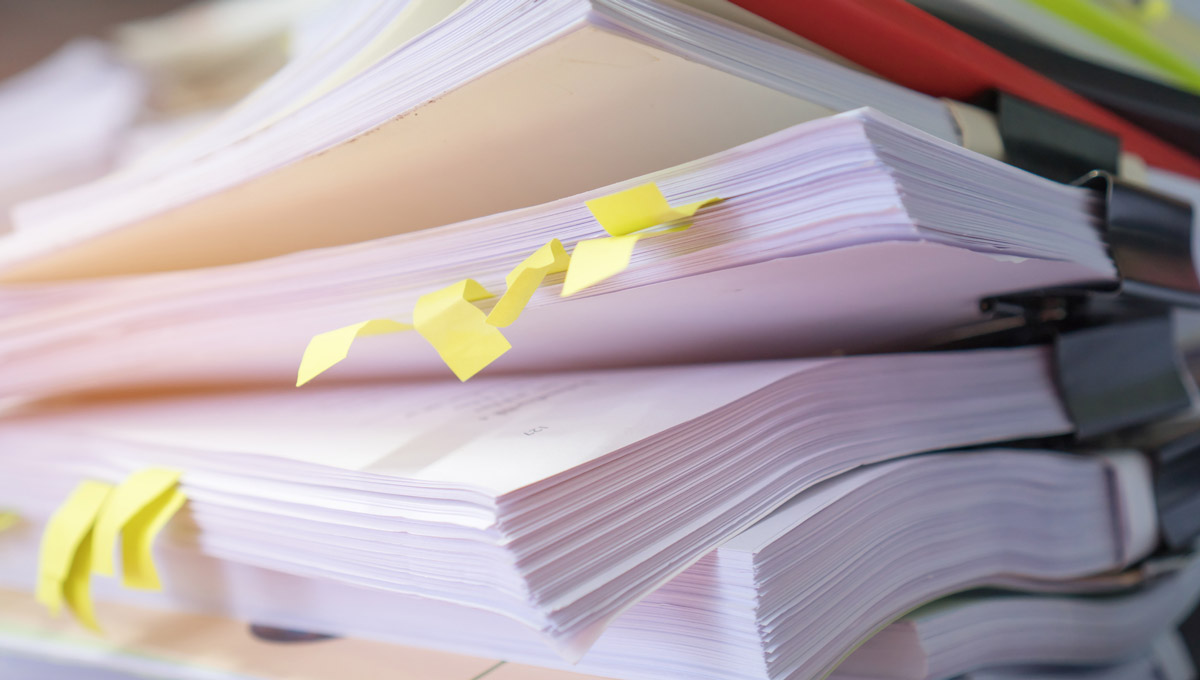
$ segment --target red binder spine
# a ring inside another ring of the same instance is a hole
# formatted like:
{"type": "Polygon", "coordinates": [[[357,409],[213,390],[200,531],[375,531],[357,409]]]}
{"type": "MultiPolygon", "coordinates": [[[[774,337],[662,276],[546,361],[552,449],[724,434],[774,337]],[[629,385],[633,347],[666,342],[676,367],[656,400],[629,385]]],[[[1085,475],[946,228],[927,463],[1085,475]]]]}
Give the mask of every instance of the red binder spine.
{"type": "Polygon", "coordinates": [[[1200,161],[962,32],[902,0],[732,0],[736,4],[848,58],[897,83],[929,95],[970,101],[991,90],[1002,90],[1116,134],[1126,150],[1137,153],[1151,165],[1200,178],[1200,161]]]}

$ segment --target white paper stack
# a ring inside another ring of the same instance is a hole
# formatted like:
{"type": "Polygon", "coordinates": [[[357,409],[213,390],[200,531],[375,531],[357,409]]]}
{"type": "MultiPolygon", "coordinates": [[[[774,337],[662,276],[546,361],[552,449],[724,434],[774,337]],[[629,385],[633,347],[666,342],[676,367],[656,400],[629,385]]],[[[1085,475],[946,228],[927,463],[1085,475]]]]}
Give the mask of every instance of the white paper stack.
{"type": "Polygon", "coordinates": [[[17,203],[94,179],[110,169],[121,147],[122,140],[142,108],[146,88],[142,78],[132,67],[120,61],[107,45],[95,39],[78,39],[63,47],[35,67],[0,83],[0,233],[6,239],[15,237],[5,233],[10,229],[9,209],[17,203]]]}
{"type": "Polygon", "coordinates": [[[1075,667],[1065,666],[1025,665],[974,671],[960,676],[958,680],[1196,680],[1197,670],[1184,639],[1178,632],[1173,631],[1161,636],[1143,653],[1123,661],[1108,665],[1075,667]]]}
{"type": "MultiPolygon", "coordinates": [[[[1160,538],[1151,466],[1140,452],[1069,455],[1029,448],[980,447],[1072,434],[1049,347],[910,353],[1014,323],[980,303],[1003,293],[1085,286],[1114,290],[1121,282],[1103,237],[1103,198],[1091,189],[1052,182],[963,147],[967,124],[946,103],[880,80],[721,0],[297,0],[258,6],[273,37],[296,11],[325,7],[298,28],[290,61],[239,104],[174,127],[145,128],[117,173],[16,207],[14,229],[0,239],[0,582],[85,616],[91,584],[99,600],[506,660],[624,680],[935,680],[970,672],[985,677],[1185,677],[1159,640],[1198,599],[1200,566],[1127,590],[1160,538]],[[596,206],[644,188],[667,208],[621,232],[596,206]],[[127,578],[137,551],[173,516],[153,551],[165,588],[127,578]],[[175,478],[157,500],[109,490],[149,469],[175,478]],[[100,575],[116,540],[130,590],[100,575]],[[530,286],[523,266],[547,251],[555,254],[530,286]],[[73,506],[90,481],[103,495],[73,506]]],[[[125,110],[106,99],[113,111],[65,140],[82,155],[111,149],[125,110]]],[[[251,81],[278,65],[279,45],[265,34],[221,46],[271,68],[244,70],[251,81]]],[[[20,81],[52,103],[89,59],[61,57],[56,76],[20,81]]],[[[164,64],[211,64],[208,49],[150,40],[164,64]]],[[[1200,184],[1153,170],[1151,180],[1200,201],[1200,184]]],[[[3,90],[0,124],[32,120],[3,90]]],[[[228,671],[196,667],[177,676],[219,678],[228,671]]],[[[87,82],[122,82],[111,68],[87,82]]],[[[28,158],[45,151],[31,134],[28,158]]]]}
{"type": "Polygon", "coordinates": [[[918,680],[953,677],[980,668],[1024,666],[1058,667],[1103,666],[1137,658],[1154,645],[1156,639],[1179,626],[1200,600],[1200,564],[1194,557],[1182,571],[1157,579],[1134,591],[1107,595],[1058,597],[1022,595],[1014,593],[975,593],[947,598],[917,610],[881,631],[852,653],[837,669],[833,677],[918,680]]]}
{"type": "Polygon", "coordinates": [[[4,499],[23,515],[46,518],[81,478],[119,480],[133,470],[161,465],[184,471],[183,485],[205,550],[214,556],[311,576],[452,601],[502,613],[527,625],[570,654],[583,650],[615,616],[718,545],[816,482],[860,465],[926,450],[1069,432],[1041,348],[767,362],[501,378],[469,383],[439,383],[204,395],[95,406],[69,405],[59,413],[12,415],[1,425],[4,499]]]}
{"type": "MultiPolygon", "coordinates": [[[[488,371],[538,371],[868,351],[925,345],[932,337],[981,320],[980,299],[1000,293],[1081,282],[1114,282],[1115,270],[1095,229],[1095,196],[1086,190],[1051,182],[970,152],[867,111],[808,123],[690,164],[545,205],[352,246],[324,249],[245,265],[111,280],[25,286],[0,292],[0,359],[7,367],[0,395],[25,398],[67,391],[172,385],[261,383],[292,386],[305,346],[314,335],[377,317],[409,323],[417,298],[468,277],[499,293],[511,269],[554,237],[571,249],[579,241],[605,235],[584,202],[654,180],[673,205],[717,196],[727,200],[698,212],[692,228],[639,241],[626,271],[564,299],[561,273],[548,277],[517,322],[504,330],[512,346],[488,371]]],[[[434,349],[416,333],[359,339],[350,358],[321,379],[444,376],[450,374],[434,349]]]]}
{"type": "MultiPolygon", "coordinates": [[[[1080,458],[1041,451],[994,451],[921,455],[871,466],[818,484],[729,541],[616,618],[578,665],[566,665],[531,631],[497,614],[443,601],[397,594],[396,587],[377,582],[371,589],[350,587],[328,574],[287,574],[246,566],[264,562],[283,570],[284,552],[261,539],[258,559],[230,552],[221,538],[233,530],[220,525],[202,496],[192,504],[198,536],[176,536],[161,558],[171,583],[163,594],[139,597],[131,591],[99,590],[100,595],[178,611],[217,613],[267,625],[361,637],[554,666],[613,678],[821,678],[876,630],[915,607],[943,595],[989,584],[1049,591],[1077,589],[1073,579],[1119,569],[1144,557],[1156,544],[1156,525],[1146,463],[1135,453],[1080,458]]],[[[850,656],[851,670],[868,675],[877,667],[914,670],[927,649],[944,651],[938,667],[961,670],[1000,663],[1044,660],[1055,642],[1046,637],[1041,648],[1014,642],[1015,649],[971,656],[965,643],[947,651],[903,625],[850,656]]],[[[1173,579],[1170,593],[1104,603],[1113,612],[1141,617],[1087,637],[1098,642],[1150,626],[1144,637],[1107,656],[1079,649],[1079,661],[1120,660],[1122,650],[1135,653],[1185,611],[1198,586],[1193,579],[1173,579]]],[[[354,559],[349,533],[342,540],[313,547],[308,562],[354,559]]],[[[10,585],[24,585],[33,566],[14,543],[3,575],[10,585]]],[[[1046,609],[998,606],[1006,616],[994,619],[995,626],[1011,625],[1015,616],[1068,615],[1051,605],[1046,609]]],[[[957,616],[959,622],[996,607],[985,602],[957,616]]],[[[922,626],[932,640],[942,619],[922,626]]],[[[587,543],[592,555],[604,552],[602,540],[587,543]]],[[[454,576],[448,567],[424,580],[454,576]]],[[[960,642],[983,644],[964,631],[960,642]]],[[[25,477],[25,486],[46,485],[25,477]]]]}
{"type": "MultiPolygon", "coordinates": [[[[392,0],[376,3],[340,3],[345,14],[310,54],[282,72],[206,133],[104,180],[21,207],[14,216],[29,234],[0,243],[0,263],[25,269],[19,278],[155,270],[227,263],[425,228],[559,198],[713,153],[813,118],[869,104],[946,140],[958,140],[952,118],[942,102],[830,61],[795,45],[679,3],[644,0],[565,0],[549,3],[523,0],[423,3],[392,0]],[[701,107],[712,115],[693,115],[701,107]]],[[[746,13],[721,1],[695,0],[697,4],[737,19],[746,13]]]]}

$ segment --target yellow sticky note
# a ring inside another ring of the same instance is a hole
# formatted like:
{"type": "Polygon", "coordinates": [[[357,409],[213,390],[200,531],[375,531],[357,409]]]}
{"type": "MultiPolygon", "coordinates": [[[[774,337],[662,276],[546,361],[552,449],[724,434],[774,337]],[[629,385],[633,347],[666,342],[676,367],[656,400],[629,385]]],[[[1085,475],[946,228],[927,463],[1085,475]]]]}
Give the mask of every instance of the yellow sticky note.
{"type": "Polygon", "coordinates": [[[466,279],[419,298],[413,311],[414,327],[434,348],[459,379],[465,381],[512,348],[499,329],[487,322],[487,315],[471,303],[494,296],[474,280],[466,279]]]}
{"type": "Polygon", "coordinates": [[[570,261],[570,257],[558,239],[553,239],[548,243],[541,247],[511,271],[506,277],[507,290],[486,318],[488,324],[499,327],[505,327],[514,323],[528,303],[534,292],[542,283],[547,275],[566,271],[570,261]]]}
{"type": "Polygon", "coordinates": [[[161,584],[154,561],[152,547],[157,536],[169,521],[185,503],[187,497],[177,488],[172,488],[169,492],[158,497],[130,520],[122,535],[123,585],[128,588],[144,590],[161,590],[161,584]]]}
{"type": "Polygon", "coordinates": [[[89,531],[80,543],[76,554],[62,587],[62,594],[68,606],[76,618],[82,625],[96,633],[102,632],[95,615],[93,603],[90,594],[90,569],[92,545],[89,531]]]}
{"type": "Polygon", "coordinates": [[[573,251],[571,263],[566,276],[561,293],[563,297],[569,296],[619,273],[628,267],[634,247],[643,235],[637,234],[585,240],[578,243],[573,251]]]}
{"type": "Polygon", "coordinates": [[[720,202],[721,198],[713,198],[676,207],[670,205],[655,183],[647,183],[624,191],[587,201],[586,205],[606,232],[613,236],[620,236],[691,217],[701,208],[720,202]]]}
{"type": "Polygon", "coordinates": [[[712,198],[672,208],[655,183],[648,183],[615,194],[587,201],[586,205],[600,224],[612,237],[580,241],[572,253],[561,296],[569,296],[621,272],[629,266],[634,247],[641,237],[684,230],[690,226],[690,222],[679,222],[694,216],[701,208],[721,202],[722,198],[712,198]],[[651,232],[643,230],[670,223],[677,223],[674,228],[651,232]]]}
{"type": "Polygon", "coordinates": [[[346,358],[353,341],[359,337],[407,331],[413,329],[413,325],[386,319],[374,319],[315,335],[309,342],[302,357],[298,373],[296,385],[301,386],[346,358]]]}
{"type": "Polygon", "coordinates": [[[90,557],[82,566],[76,565],[80,552],[87,559],[90,548],[88,542],[90,531],[112,488],[109,484],[89,480],[79,484],[48,522],[43,534],[40,550],[38,582],[36,592],[37,600],[56,614],[60,611],[64,600],[64,588],[71,579],[75,601],[72,605],[73,609],[90,608],[86,601],[87,590],[79,588],[79,580],[86,581],[90,568],[90,557]],[[79,578],[79,569],[84,570],[84,575],[79,578]]]}
{"type": "Polygon", "coordinates": [[[96,520],[92,533],[91,568],[94,573],[109,576],[114,575],[114,556],[117,539],[131,522],[161,498],[168,495],[175,489],[181,473],[175,470],[152,468],[135,472],[128,477],[111,492],[105,505],[96,520]]]}

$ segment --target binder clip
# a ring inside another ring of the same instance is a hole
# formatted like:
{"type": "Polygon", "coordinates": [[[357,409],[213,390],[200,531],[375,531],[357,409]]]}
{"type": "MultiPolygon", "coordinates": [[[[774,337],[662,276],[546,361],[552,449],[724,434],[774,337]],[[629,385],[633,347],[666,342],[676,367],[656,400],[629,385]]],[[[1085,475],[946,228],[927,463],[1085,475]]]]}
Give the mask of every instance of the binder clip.
{"type": "Polygon", "coordinates": [[[1189,408],[1195,388],[1178,355],[1171,317],[1173,305],[1200,308],[1200,280],[1197,276],[1192,204],[1125,182],[1114,175],[1120,147],[1116,138],[1090,126],[1001,92],[995,106],[1009,162],[1054,179],[1077,177],[1072,183],[1095,191],[1102,214],[1100,233],[1119,274],[1119,284],[1091,284],[1051,290],[1021,291],[981,300],[981,309],[991,317],[991,330],[984,323],[966,346],[1053,343],[1057,380],[1064,403],[1076,427],[1075,439],[1084,440],[1158,420],[1189,408]]]}
{"type": "Polygon", "coordinates": [[[1156,299],[1168,303],[1200,307],[1200,279],[1197,275],[1193,230],[1194,224],[1193,206],[1189,203],[1124,181],[1103,170],[1092,170],[1073,183],[1096,191],[1103,205],[1102,236],[1121,277],[1123,292],[1132,296],[1156,299]]]}
{"type": "Polygon", "coordinates": [[[252,636],[266,642],[292,644],[337,639],[337,636],[324,634],[293,630],[257,624],[250,624],[249,629],[252,636]]]}
{"type": "Polygon", "coordinates": [[[1177,349],[1171,316],[1164,314],[1148,316],[1064,332],[1057,335],[1053,351],[1057,383],[1064,406],[1076,428],[1075,438],[1082,440],[1160,420],[1188,409],[1191,405],[1191,379],[1183,370],[1177,349]]]}
{"type": "Polygon", "coordinates": [[[1192,205],[1124,182],[1103,171],[1092,171],[1076,182],[1099,193],[1104,217],[1100,231],[1120,276],[1117,286],[1083,285],[1065,289],[1025,291],[981,300],[981,309],[995,320],[1007,321],[1007,330],[977,339],[1002,344],[1053,343],[1057,383],[1064,403],[1076,427],[1076,439],[1084,440],[1166,417],[1188,408],[1195,388],[1178,354],[1171,316],[1173,306],[1200,307],[1200,287],[1192,251],[1192,205]]]}
{"type": "Polygon", "coordinates": [[[1084,440],[1158,420],[1189,408],[1195,387],[1179,356],[1171,316],[1173,306],[1200,307],[1200,287],[1192,252],[1192,205],[1123,182],[1102,171],[1093,171],[1077,182],[1100,193],[1104,212],[1102,234],[1121,277],[1118,286],[1081,285],[1071,288],[1015,292],[981,300],[980,309],[1001,323],[1002,330],[983,333],[955,346],[1007,345],[1053,343],[1056,377],[1063,402],[1076,427],[1075,439],[1084,440]]]}
{"type": "Polygon", "coordinates": [[[1188,419],[1154,425],[1111,438],[1105,442],[1104,446],[1130,448],[1142,451],[1148,458],[1152,466],[1154,491],[1162,549],[1156,558],[1169,567],[1172,557],[1193,553],[1200,538],[1200,419],[1189,417],[1188,419]]]}
{"type": "Polygon", "coordinates": [[[1003,143],[1005,160],[1012,165],[1056,181],[1067,183],[1094,170],[1117,174],[1121,151],[1119,137],[1086,123],[1002,91],[995,91],[990,96],[989,107],[995,112],[998,131],[1003,143]]]}
{"type": "Polygon", "coordinates": [[[938,346],[939,350],[1048,344],[1051,348],[1052,369],[1060,398],[1075,428],[1071,440],[1083,441],[1138,427],[1181,413],[1191,407],[1196,388],[1178,353],[1170,307],[1160,303],[1130,300],[1124,297],[1083,290],[1037,290],[983,299],[979,306],[993,318],[975,328],[978,332],[938,346]]]}
{"type": "Polygon", "coordinates": [[[1159,516],[1160,531],[1163,543],[1167,550],[1174,553],[1192,552],[1200,535],[1200,429],[1188,436],[1175,440],[1149,452],[1154,466],[1155,498],[1159,516]]]}

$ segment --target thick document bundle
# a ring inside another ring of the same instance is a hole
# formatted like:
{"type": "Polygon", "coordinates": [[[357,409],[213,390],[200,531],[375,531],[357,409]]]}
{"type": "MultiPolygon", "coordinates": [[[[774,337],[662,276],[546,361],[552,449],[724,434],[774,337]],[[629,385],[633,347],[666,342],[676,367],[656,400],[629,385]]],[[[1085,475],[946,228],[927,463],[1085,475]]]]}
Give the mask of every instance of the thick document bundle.
{"type": "MultiPolygon", "coordinates": [[[[492,610],[521,622],[567,654],[579,654],[625,609],[808,486],[858,466],[927,450],[1070,432],[1041,348],[783,361],[498,378],[459,384],[364,386],[156,399],[9,417],[0,432],[5,467],[3,494],[23,517],[48,517],[82,480],[99,487],[146,468],[177,470],[205,552],[223,559],[492,610]]],[[[1108,562],[1116,554],[1110,546],[1061,567],[1063,575],[1117,566],[1089,561],[1101,553],[1108,562]]],[[[56,562],[39,570],[74,588],[80,584],[56,562]]],[[[43,549],[72,564],[71,552],[49,533],[43,549]]]]}
{"type": "Polygon", "coordinates": [[[298,59],[208,129],[101,180],[17,208],[14,218],[22,230],[0,243],[0,269],[8,281],[88,276],[225,264],[416,230],[545,202],[708,155],[805,121],[868,105],[949,141],[959,139],[954,122],[943,102],[825,59],[804,49],[675,2],[656,0],[488,0],[438,3],[442,12],[431,11],[428,3],[387,2],[338,4],[355,20],[298,59]]]}
{"type": "MultiPolygon", "coordinates": [[[[378,582],[369,589],[353,588],[321,574],[298,576],[248,567],[243,560],[212,558],[217,537],[200,498],[193,516],[203,532],[192,540],[181,537],[162,553],[168,590],[146,601],[175,610],[214,612],[293,630],[325,631],[555,666],[616,678],[820,678],[883,625],[941,595],[983,586],[1071,592],[1080,586],[1071,580],[1121,568],[1144,557],[1155,545],[1156,530],[1146,462],[1132,453],[1080,458],[1041,451],[988,450],[918,456],[865,467],[814,486],[694,564],[613,621],[578,665],[566,666],[530,631],[493,613],[396,593],[378,582]]],[[[1137,651],[1188,610],[1200,587],[1194,574],[1167,594],[1108,603],[1108,611],[1142,615],[1141,620],[1111,624],[1110,636],[1139,631],[1108,654],[1076,648],[1075,663],[1103,663],[1137,651]]],[[[846,663],[860,670],[920,656],[925,647],[898,631],[856,651],[846,663]]],[[[1002,650],[967,658],[993,665],[1042,661],[1046,652],[1029,643],[1005,657],[1002,650]]],[[[1061,607],[1001,607],[993,625],[1015,625],[1014,616],[1063,615],[1061,607]]],[[[4,576],[12,585],[32,570],[28,560],[11,559],[4,576]]],[[[959,622],[996,608],[981,605],[953,614],[959,622]]],[[[130,592],[99,592],[100,597],[130,599],[130,592]]],[[[970,662],[947,655],[943,668],[970,662]]],[[[1046,639],[1046,650],[1062,646],[1046,639]]],[[[263,544],[259,561],[269,559],[263,544]]]]}
{"type": "MultiPolygon", "coordinates": [[[[168,680],[240,680],[263,677],[286,677],[298,680],[334,680],[347,677],[380,678],[400,670],[426,680],[600,680],[595,676],[500,660],[350,638],[330,639],[261,626],[251,628],[233,619],[175,612],[169,615],[148,608],[126,605],[107,605],[109,640],[86,639],[66,626],[47,620],[28,596],[12,591],[0,591],[0,650],[5,653],[0,670],[21,677],[68,677],[81,680],[125,680],[130,675],[168,680]],[[159,634],[149,637],[142,633],[150,626],[159,634]]],[[[1196,672],[1182,638],[1174,630],[1161,635],[1145,647],[1105,665],[1032,664],[1043,644],[1030,638],[1005,649],[1007,665],[976,669],[957,677],[972,680],[1192,680],[1196,672]]],[[[904,635],[907,659],[918,659],[926,648],[937,648],[936,639],[912,631],[937,613],[971,617],[985,612],[1013,621],[1023,619],[1034,628],[1055,618],[1031,619],[1041,613],[1082,612],[1073,598],[1022,598],[1030,607],[991,607],[992,598],[974,597],[919,610],[884,629],[904,635]]],[[[1176,580],[1152,593],[1171,591],[1182,600],[1191,593],[1176,580]]],[[[1123,651],[1131,640],[1147,636],[1143,630],[1128,630],[1117,647],[1123,651]]],[[[839,680],[874,680],[865,676],[850,676],[843,672],[830,676],[839,680]]],[[[1084,605],[1088,614],[1118,612],[1113,609],[1084,605]]],[[[1153,598],[1137,593],[1121,600],[1132,601],[1153,598]]],[[[1109,658],[1113,652],[1105,650],[1096,658],[1109,658]]],[[[917,680],[923,677],[919,670],[907,677],[917,680]]],[[[978,635],[971,643],[985,641],[978,635]]]]}
{"type": "Polygon", "coordinates": [[[416,309],[444,294],[473,299],[464,313],[490,316],[530,255],[557,242],[573,254],[565,275],[548,269],[521,312],[491,329],[489,355],[458,374],[461,379],[480,371],[567,370],[585,367],[739,359],[924,347],[934,337],[985,319],[980,300],[1009,292],[1084,284],[1115,287],[1118,275],[1099,231],[1101,200],[1092,190],[1055,183],[955,146],[868,111],[813,121],[695,162],[553,203],[385,239],[230,267],[95,281],[32,285],[0,291],[0,361],[7,365],[0,395],[26,398],[72,391],[172,385],[263,383],[280,386],[311,380],[317,372],[299,369],[313,336],[378,319],[390,330],[416,326],[413,331],[357,339],[343,362],[316,379],[449,376],[456,359],[437,347],[416,309]],[[720,198],[684,221],[611,238],[586,204],[645,184],[653,180],[673,206],[720,198]],[[580,254],[585,242],[602,248],[589,259],[580,254]],[[578,267],[586,285],[572,283],[578,267]]]}
{"type": "Polygon", "coordinates": [[[978,592],[949,597],[916,610],[872,637],[840,664],[833,677],[864,677],[892,680],[930,680],[953,677],[975,669],[1018,666],[1069,667],[1103,666],[1136,658],[1184,620],[1200,599],[1200,563],[1193,558],[1184,569],[1131,591],[1104,595],[1082,596],[1025,595],[1004,591],[978,592]]]}
{"type": "Polygon", "coordinates": [[[119,61],[108,46],[96,40],[80,39],[68,44],[32,69],[0,83],[0,238],[11,238],[9,212],[19,202],[90,180],[109,170],[118,155],[123,137],[141,111],[146,89],[142,77],[128,65],[119,61]]]}

